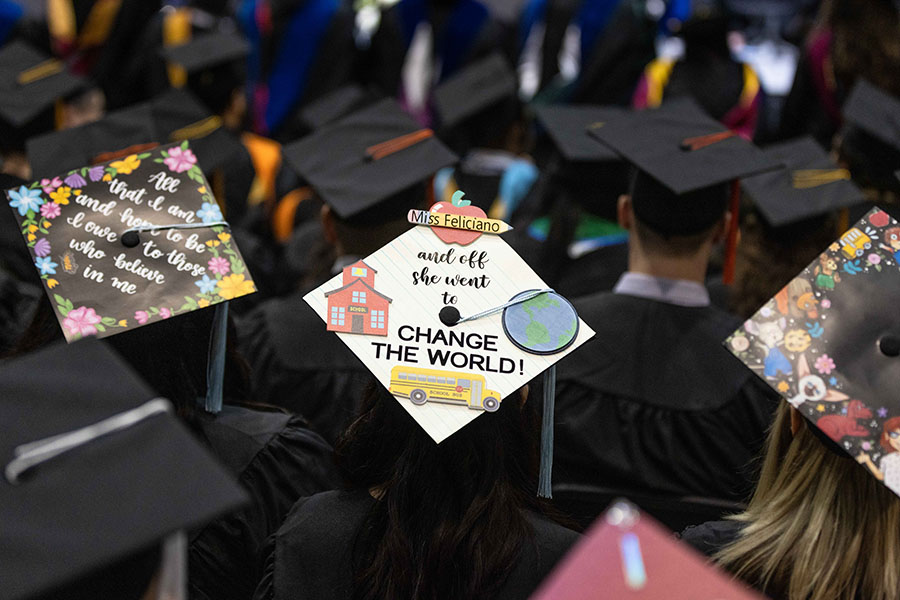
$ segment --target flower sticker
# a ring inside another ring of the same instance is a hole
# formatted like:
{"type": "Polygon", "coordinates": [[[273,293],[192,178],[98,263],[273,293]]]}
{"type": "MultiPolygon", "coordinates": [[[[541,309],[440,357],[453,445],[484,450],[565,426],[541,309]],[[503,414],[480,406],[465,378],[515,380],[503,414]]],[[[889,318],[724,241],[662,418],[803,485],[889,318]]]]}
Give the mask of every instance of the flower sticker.
{"type": "Polygon", "coordinates": [[[207,264],[210,271],[214,273],[219,275],[223,275],[227,274],[230,270],[230,265],[228,260],[224,258],[220,257],[216,257],[209,260],[207,264]]]}
{"type": "Polygon", "coordinates": [[[217,203],[213,202],[203,202],[200,210],[198,210],[196,214],[201,218],[204,223],[210,223],[223,220],[224,218],[217,203]]]}
{"type": "Polygon", "coordinates": [[[53,219],[57,217],[61,214],[61,209],[58,203],[53,202],[43,204],[40,208],[40,213],[43,218],[48,219],[53,219]]]}
{"type": "Polygon", "coordinates": [[[137,322],[142,325],[147,323],[149,319],[149,315],[145,310],[141,310],[134,313],[134,317],[137,322]]]}
{"type": "Polygon", "coordinates": [[[827,355],[828,354],[823,354],[817,358],[814,364],[815,369],[821,374],[830,374],[835,368],[835,364],[832,358],[827,355]]]}
{"type": "Polygon", "coordinates": [[[168,155],[163,161],[170,170],[177,173],[181,173],[190,170],[197,162],[196,157],[190,149],[184,149],[178,146],[168,149],[168,155]]]}
{"type": "Polygon", "coordinates": [[[35,260],[35,265],[39,270],[41,275],[47,275],[56,274],[56,269],[58,266],[58,264],[52,261],[51,257],[40,257],[35,260]]]}
{"type": "Polygon", "coordinates": [[[40,185],[43,191],[48,194],[52,192],[57,188],[62,185],[62,181],[59,177],[55,177],[51,180],[46,178],[40,181],[40,185]]]}
{"type": "Polygon", "coordinates": [[[104,169],[102,165],[98,165],[89,168],[87,172],[89,178],[91,182],[96,182],[100,181],[104,174],[104,169]]]}
{"type": "Polygon", "coordinates": [[[195,285],[200,288],[201,293],[208,294],[213,292],[217,284],[218,283],[216,279],[211,279],[208,275],[204,274],[203,279],[195,281],[195,285]]]}
{"type": "Polygon", "coordinates": [[[218,292],[221,297],[228,300],[255,292],[254,282],[245,279],[244,274],[232,274],[220,280],[219,285],[218,292]]]}
{"type": "Polygon", "coordinates": [[[17,190],[11,190],[7,193],[11,199],[9,205],[18,210],[19,215],[26,216],[29,211],[38,211],[40,206],[44,201],[41,197],[41,191],[37,189],[30,190],[24,185],[17,190]]]}
{"type": "Polygon", "coordinates": [[[64,182],[68,186],[75,188],[79,188],[83,187],[87,183],[85,179],[77,172],[73,172],[65,178],[64,182]]]}
{"type": "Polygon", "coordinates": [[[49,241],[45,238],[39,238],[36,242],[33,248],[35,253],[39,257],[46,257],[50,254],[51,250],[51,245],[49,241]]]}
{"type": "Polygon", "coordinates": [[[116,170],[117,174],[130,174],[140,166],[141,161],[136,154],[132,154],[121,160],[110,163],[110,167],[116,170]]]}
{"type": "Polygon", "coordinates": [[[71,187],[66,186],[62,186],[57,189],[49,194],[51,198],[56,204],[61,205],[69,205],[69,199],[72,193],[71,187]]]}
{"type": "Polygon", "coordinates": [[[64,327],[72,334],[83,336],[96,335],[98,331],[97,325],[101,324],[101,317],[97,315],[94,309],[88,307],[82,306],[69,311],[63,322],[64,327]]]}

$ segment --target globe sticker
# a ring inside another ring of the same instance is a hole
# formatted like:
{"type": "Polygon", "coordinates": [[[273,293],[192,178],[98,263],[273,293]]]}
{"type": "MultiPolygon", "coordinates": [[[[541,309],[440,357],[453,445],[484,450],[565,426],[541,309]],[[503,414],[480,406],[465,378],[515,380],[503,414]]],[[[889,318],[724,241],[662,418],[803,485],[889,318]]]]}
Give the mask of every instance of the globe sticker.
{"type": "Polygon", "coordinates": [[[591,328],[580,320],[569,302],[549,288],[501,236],[488,231],[448,244],[448,232],[477,233],[421,223],[354,265],[349,273],[338,275],[303,298],[322,319],[436,442],[442,441],[478,416],[498,410],[503,400],[593,336],[591,328]],[[376,279],[357,282],[354,266],[376,279]],[[380,316],[377,329],[371,329],[375,311],[384,311],[383,329],[380,316]],[[360,321],[354,330],[353,319],[360,321]]]}

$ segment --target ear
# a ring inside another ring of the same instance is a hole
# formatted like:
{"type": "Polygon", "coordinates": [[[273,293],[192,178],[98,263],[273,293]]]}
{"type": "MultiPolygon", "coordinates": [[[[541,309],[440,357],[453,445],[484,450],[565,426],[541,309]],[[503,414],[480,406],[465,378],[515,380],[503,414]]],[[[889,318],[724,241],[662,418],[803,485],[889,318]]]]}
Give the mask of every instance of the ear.
{"type": "Polygon", "coordinates": [[[335,246],[338,242],[338,238],[335,223],[335,217],[333,211],[327,204],[324,203],[320,211],[320,218],[322,225],[324,236],[326,240],[330,245],[335,246]]]}
{"type": "Polygon", "coordinates": [[[744,324],[744,329],[749,333],[753,335],[759,335],[759,326],[755,321],[751,320],[747,320],[744,324]]]}
{"type": "Polygon", "coordinates": [[[618,224],[623,228],[629,231],[633,230],[634,222],[634,216],[632,203],[630,195],[627,194],[619,195],[617,207],[617,216],[618,224]]]}
{"type": "Polygon", "coordinates": [[[810,369],[808,363],[806,359],[805,354],[801,354],[798,363],[798,377],[802,378],[810,375],[810,369]]]}
{"type": "Polygon", "coordinates": [[[790,410],[790,422],[791,432],[792,436],[796,436],[799,431],[804,425],[804,419],[801,413],[797,409],[792,407],[790,410]]]}
{"type": "Polygon", "coordinates": [[[824,396],[823,400],[833,402],[847,400],[851,397],[839,391],[831,389],[828,389],[825,396],[824,396]]]}
{"type": "Polygon", "coordinates": [[[727,236],[731,222],[732,216],[730,211],[726,211],[722,218],[718,222],[715,226],[713,232],[712,241],[715,245],[724,242],[727,236]]]}

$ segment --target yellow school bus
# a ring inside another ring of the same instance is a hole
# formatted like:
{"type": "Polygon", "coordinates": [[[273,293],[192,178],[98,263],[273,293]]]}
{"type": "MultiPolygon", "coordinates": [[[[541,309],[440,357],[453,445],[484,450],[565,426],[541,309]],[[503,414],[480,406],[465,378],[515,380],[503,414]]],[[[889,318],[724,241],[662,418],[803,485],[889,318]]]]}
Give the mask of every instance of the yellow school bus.
{"type": "Polygon", "coordinates": [[[853,259],[862,256],[865,252],[871,248],[871,238],[860,230],[856,228],[852,228],[842,236],[840,242],[842,251],[848,258],[853,259]]]}
{"type": "Polygon", "coordinates": [[[500,396],[496,391],[486,389],[485,378],[481,375],[403,366],[397,366],[392,369],[389,391],[395,395],[409,398],[413,404],[422,405],[429,401],[433,402],[466,405],[471,409],[493,412],[499,408],[500,396]]]}

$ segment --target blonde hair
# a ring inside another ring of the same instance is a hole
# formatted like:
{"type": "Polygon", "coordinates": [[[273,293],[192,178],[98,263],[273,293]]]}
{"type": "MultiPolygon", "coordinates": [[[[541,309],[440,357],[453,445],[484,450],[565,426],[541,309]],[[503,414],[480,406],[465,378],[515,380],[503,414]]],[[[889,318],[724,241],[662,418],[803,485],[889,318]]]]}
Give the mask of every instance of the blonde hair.
{"type": "Polygon", "coordinates": [[[746,511],[732,518],[745,523],[737,540],[720,551],[714,559],[732,573],[773,597],[788,600],[895,600],[900,597],[900,500],[854,460],[841,457],[829,450],[804,426],[792,437],[790,431],[790,406],[782,402],[770,431],[759,483],[746,511]]]}

